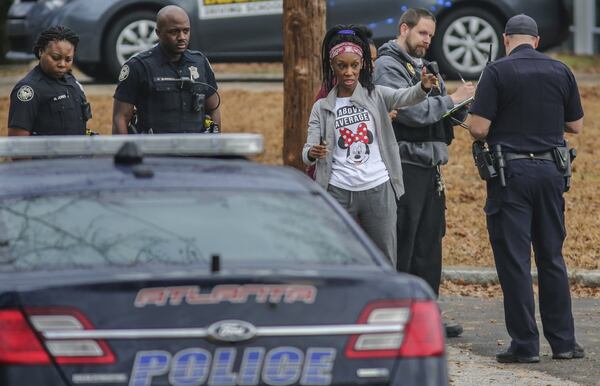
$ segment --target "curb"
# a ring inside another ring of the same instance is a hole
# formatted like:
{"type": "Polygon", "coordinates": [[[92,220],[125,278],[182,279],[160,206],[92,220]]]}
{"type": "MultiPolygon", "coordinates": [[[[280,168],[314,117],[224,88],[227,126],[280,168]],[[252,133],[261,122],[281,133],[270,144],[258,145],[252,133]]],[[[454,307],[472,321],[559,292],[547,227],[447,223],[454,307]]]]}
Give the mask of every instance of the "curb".
{"type": "MultiPolygon", "coordinates": [[[[482,268],[460,267],[447,267],[442,270],[442,280],[465,283],[466,284],[498,284],[499,282],[495,268],[482,268]]],[[[568,271],[568,275],[571,283],[579,284],[588,287],[600,287],[600,270],[575,270],[568,271]]],[[[537,281],[537,271],[530,271],[534,281],[537,281]]]]}

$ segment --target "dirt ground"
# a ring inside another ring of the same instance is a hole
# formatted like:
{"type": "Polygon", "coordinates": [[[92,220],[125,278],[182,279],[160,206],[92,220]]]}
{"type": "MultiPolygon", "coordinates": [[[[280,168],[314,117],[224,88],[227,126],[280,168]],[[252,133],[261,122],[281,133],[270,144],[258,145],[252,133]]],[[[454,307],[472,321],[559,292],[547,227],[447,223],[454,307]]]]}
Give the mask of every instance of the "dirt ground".
{"type": "MultiPolygon", "coordinates": [[[[569,141],[578,149],[578,156],[575,162],[571,191],[565,195],[568,236],[564,248],[565,259],[569,268],[600,269],[600,170],[594,163],[600,155],[600,86],[581,88],[585,112],[585,128],[581,136],[568,136],[569,141]]],[[[444,168],[447,190],[447,232],[444,242],[445,265],[494,266],[486,229],[485,218],[482,208],[485,198],[485,185],[478,177],[471,155],[471,140],[463,128],[456,127],[455,132],[456,138],[451,147],[451,162],[444,168]]],[[[261,132],[265,139],[265,153],[257,161],[273,164],[282,164],[283,96],[281,92],[260,92],[225,90],[222,94],[222,124],[224,132],[261,132]]],[[[109,96],[91,96],[89,98],[93,108],[94,117],[90,122],[90,127],[104,135],[110,133],[112,100],[109,96]]],[[[0,97],[0,135],[6,135],[8,97],[0,97]]]]}

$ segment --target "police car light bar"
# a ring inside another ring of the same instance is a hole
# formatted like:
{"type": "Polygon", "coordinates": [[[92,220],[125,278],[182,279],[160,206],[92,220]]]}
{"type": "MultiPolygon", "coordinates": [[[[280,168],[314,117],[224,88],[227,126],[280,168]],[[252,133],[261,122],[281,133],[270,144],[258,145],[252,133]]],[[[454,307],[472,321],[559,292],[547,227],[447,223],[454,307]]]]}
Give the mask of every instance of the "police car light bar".
{"type": "Polygon", "coordinates": [[[261,154],[263,150],[263,136],[259,134],[162,134],[158,135],[127,135],[105,136],[42,136],[20,137],[0,137],[0,157],[50,157],[73,156],[115,155],[126,142],[136,143],[143,155],[185,155],[208,156],[249,156],[261,154]]]}

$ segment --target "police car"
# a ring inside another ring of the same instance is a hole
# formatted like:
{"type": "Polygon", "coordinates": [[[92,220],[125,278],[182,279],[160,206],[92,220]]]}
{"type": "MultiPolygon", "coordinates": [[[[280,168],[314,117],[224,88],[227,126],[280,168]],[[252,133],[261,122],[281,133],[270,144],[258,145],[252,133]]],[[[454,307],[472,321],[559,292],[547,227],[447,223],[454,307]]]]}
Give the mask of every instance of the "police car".
{"type": "Polygon", "coordinates": [[[195,135],[0,138],[0,156],[21,159],[0,164],[0,384],[4,386],[111,385],[147,386],[152,385],[446,385],[448,381],[443,332],[439,309],[431,289],[417,277],[397,273],[346,213],[325,191],[296,170],[253,163],[244,158],[262,152],[262,136],[249,134],[195,135]]]}

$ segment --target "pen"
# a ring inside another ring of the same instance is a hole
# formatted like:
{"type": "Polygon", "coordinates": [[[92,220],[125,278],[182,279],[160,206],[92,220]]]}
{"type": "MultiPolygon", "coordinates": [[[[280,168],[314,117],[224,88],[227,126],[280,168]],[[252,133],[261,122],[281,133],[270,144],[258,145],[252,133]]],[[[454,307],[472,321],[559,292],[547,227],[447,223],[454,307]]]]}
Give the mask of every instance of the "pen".
{"type": "Polygon", "coordinates": [[[458,75],[463,84],[466,83],[466,82],[462,76],[460,72],[457,72],[458,75]]]}

